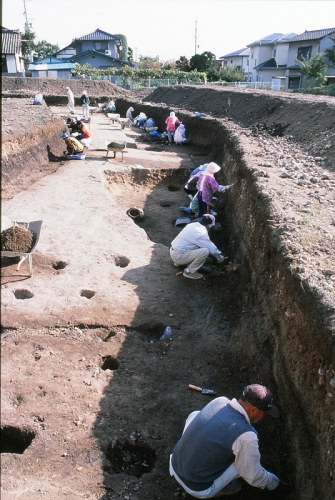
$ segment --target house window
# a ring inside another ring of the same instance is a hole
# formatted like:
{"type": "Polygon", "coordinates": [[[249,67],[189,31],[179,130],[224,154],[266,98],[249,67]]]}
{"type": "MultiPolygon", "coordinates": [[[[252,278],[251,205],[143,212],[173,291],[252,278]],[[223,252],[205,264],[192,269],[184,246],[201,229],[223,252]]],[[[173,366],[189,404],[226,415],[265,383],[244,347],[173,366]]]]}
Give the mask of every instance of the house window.
{"type": "Polygon", "coordinates": [[[276,49],[274,49],[273,52],[273,58],[277,57],[276,56],[276,49]]]}
{"type": "Polygon", "coordinates": [[[311,56],[312,47],[310,46],[306,47],[300,47],[298,48],[297,57],[298,60],[301,61],[305,59],[305,60],[310,58],[311,56]]]}
{"type": "Polygon", "coordinates": [[[300,77],[289,77],[288,86],[288,87],[290,90],[299,89],[300,85],[300,77]]]}
{"type": "Polygon", "coordinates": [[[233,60],[231,60],[231,64],[233,64],[233,60]]]}
{"type": "Polygon", "coordinates": [[[94,46],[96,51],[104,51],[109,49],[107,40],[106,42],[95,42],[94,46]]]}
{"type": "Polygon", "coordinates": [[[252,60],[254,57],[254,52],[252,49],[250,57],[252,60]]]}

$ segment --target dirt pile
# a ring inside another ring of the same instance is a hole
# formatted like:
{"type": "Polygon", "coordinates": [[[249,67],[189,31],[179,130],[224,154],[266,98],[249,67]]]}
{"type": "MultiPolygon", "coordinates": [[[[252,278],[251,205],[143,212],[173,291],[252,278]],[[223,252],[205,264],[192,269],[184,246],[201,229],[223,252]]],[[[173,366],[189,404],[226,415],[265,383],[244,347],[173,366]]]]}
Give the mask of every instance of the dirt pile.
{"type": "Polygon", "coordinates": [[[13,226],[1,232],[1,250],[6,251],[28,253],[32,248],[36,239],[36,235],[31,231],[21,227],[13,226]]]}
{"type": "Polygon", "coordinates": [[[66,87],[69,86],[76,97],[80,97],[84,89],[90,97],[98,98],[101,96],[110,96],[111,98],[115,96],[128,96],[132,94],[129,91],[111,83],[112,82],[101,80],[77,79],[52,79],[44,78],[2,77],[2,93],[4,98],[8,94],[16,94],[19,98],[20,94],[26,93],[33,96],[39,92],[46,96],[66,96],[67,92],[66,87]]]}
{"type": "Polygon", "coordinates": [[[303,95],[284,93],[233,89],[229,88],[201,86],[158,88],[143,99],[147,102],[160,103],[182,110],[204,113],[216,119],[226,118],[243,127],[252,127],[255,135],[263,131],[268,136],[283,136],[291,139],[311,155],[318,158],[324,168],[335,172],[335,101],[334,97],[303,95]]]}

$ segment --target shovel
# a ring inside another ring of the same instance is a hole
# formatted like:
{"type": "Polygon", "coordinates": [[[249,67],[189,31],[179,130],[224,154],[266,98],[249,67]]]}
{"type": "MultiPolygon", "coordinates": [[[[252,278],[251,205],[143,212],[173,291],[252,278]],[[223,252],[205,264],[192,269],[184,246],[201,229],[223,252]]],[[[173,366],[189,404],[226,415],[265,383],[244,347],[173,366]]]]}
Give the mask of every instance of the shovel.
{"type": "Polygon", "coordinates": [[[211,395],[215,395],[217,393],[214,390],[210,389],[201,388],[197,386],[189,384],[188,388],[202,393],[203,394],[211,395]]]}

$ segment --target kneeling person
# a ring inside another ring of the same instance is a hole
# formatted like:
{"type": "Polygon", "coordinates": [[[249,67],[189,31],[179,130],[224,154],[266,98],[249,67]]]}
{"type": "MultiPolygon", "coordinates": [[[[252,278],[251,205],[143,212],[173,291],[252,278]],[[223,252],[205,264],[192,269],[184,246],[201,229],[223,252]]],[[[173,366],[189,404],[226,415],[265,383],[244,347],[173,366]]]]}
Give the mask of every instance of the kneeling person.
{"type": "Polygon", "coordinates": [[[170,473],[188,494],[196,498],[210,498],[236,494],[242,487],[241,477],[250,485],[263,489],[274,490],[279,484],[280,480],[276,475],[264,469],[260,463],[260,456],[257,433],[252,425],[256,424],[267,414],[275,418],[279,418],[279,409],[274,405],[271,391],[262,385],[253,384],[244,388],[243,392],[239,399],[229,399],[225,397],[216,398],[199,411],[192,412],[187,419],[182,436],[176,445],[170,457],[170,473]]]}
{"type": "Polygon", "coordinates": [[[63,153],[66,155],[74,155],[83,153],[84,147],[76,138],[68,136],[68,134],[64,133],[61,138],[65,141],[67,149],[67,151],[63,153]]]}
{"type": "Polygon", "coordinates": [[[182,276],[193,279],[201,279],[203,275],[197,272],[203,265],[210,254],[216,258],[219,263],[225,259],[220,251],[209,238],[208,232],[215,224],[215,217],[210,214],[205,214],[200,221],[188,224],[171,243],[170,254],[172,260],[177,267],[181,265],[187,265],[182,276]]]}

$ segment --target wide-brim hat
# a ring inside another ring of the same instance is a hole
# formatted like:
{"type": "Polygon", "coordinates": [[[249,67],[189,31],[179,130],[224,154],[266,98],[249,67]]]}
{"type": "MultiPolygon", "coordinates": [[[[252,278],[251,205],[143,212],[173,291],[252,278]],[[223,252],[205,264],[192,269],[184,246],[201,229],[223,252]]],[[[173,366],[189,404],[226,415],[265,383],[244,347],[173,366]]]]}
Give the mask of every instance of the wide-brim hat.
{"type": "Polygon", "coordinates": [[[213,162],[211,162],[207,165],[206,172],[208,172],[213,174],[217,172],[222,168],[220,166],[213,162]]]}

